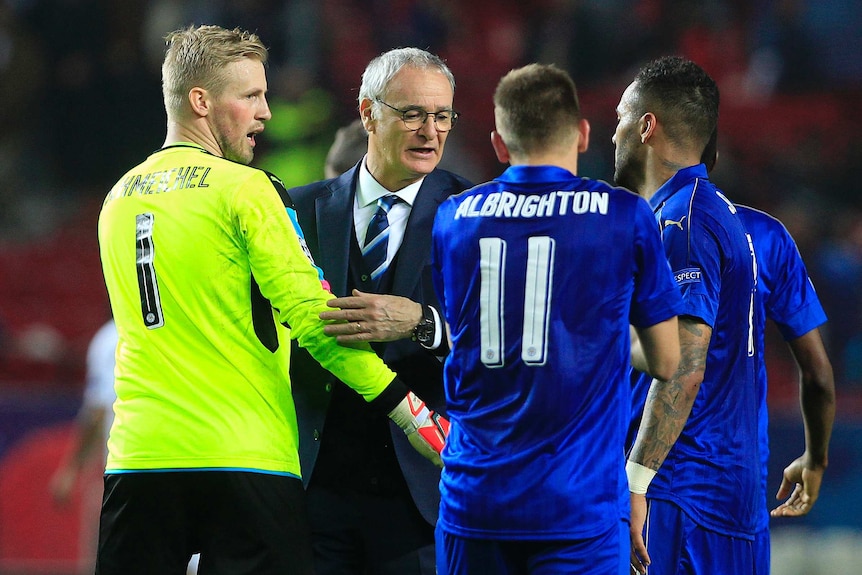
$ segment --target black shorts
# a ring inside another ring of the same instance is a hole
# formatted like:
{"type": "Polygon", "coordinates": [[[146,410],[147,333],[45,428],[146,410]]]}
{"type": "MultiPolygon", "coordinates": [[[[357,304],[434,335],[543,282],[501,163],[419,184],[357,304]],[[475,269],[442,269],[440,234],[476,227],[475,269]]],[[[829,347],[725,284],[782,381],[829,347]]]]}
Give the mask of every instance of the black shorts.
{"type": "Polygon", "coordinates": [[[313,573],[313,563],[304,489],[300,478],[251,472],[217,471],[198,471],[141,472],[106,475],[100,525],[96,575],[184,575],[192,553],[200,552],[199,575],[241,575],[245,574],[304,575],[313,573]]]}

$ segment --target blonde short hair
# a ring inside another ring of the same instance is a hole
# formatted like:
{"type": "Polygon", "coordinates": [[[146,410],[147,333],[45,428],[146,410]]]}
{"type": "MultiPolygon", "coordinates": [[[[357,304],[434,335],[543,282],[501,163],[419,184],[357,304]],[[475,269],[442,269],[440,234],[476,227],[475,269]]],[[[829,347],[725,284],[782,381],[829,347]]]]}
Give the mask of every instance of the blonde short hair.
{"type": "Polygon", "coordinates": [[[203,25],[198,27],[193,26],[172,32],[165,37],[167,48],[162,68],[162,80],[165,108],[169,118],[175,118],[182,115],[186,105],[189,91],[195,87],[200,87],[218,94],[225,81],[224,68],[229,64],[247,58],[257,59],[265,64],[268,57],[268,51],[257,35],[237,28],[230,30],[217,26],[203,25]]]}

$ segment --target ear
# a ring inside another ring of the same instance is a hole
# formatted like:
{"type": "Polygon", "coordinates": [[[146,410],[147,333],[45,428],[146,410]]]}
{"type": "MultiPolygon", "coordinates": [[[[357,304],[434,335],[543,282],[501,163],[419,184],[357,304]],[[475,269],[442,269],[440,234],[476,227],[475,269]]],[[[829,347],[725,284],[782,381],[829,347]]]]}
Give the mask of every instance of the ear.
{"type": "Polygon", "coordinates": [[[646,143],[655,133],[657,129],[657,118],[653,113],[647,112],[642,117],[640,121],[640,135],[642,143],[646,143]]]}
{"type": "Polygon", "coordinates": [[[374,132],[375,121],[372,115],[372,107],[373,103],[371,99],[365,98],[360,103],[359,107],[360,117],[366,132],[374,132]]]}
{"type": "Polygon", "coordinates": [[[207,116],[209,113],[211,104],[210,102],[209,93],[205,89],[198,87],[194,87],[189,92],[188,97],[192,110],[199,116],[207,116]]]}
{"type": "Polygon", "coordinates": [[[589,123],[586,119],[582,118],[579,121],[578,128],[579,132],[578,151],[579,153],[583,153],[587,151],[589,143],[590,127],[589,123]]]}
{"type": "Polygon", "coordinates": [[[490,134],[491,144],[495,152],[498,161],[505,164],[510,163],[510,155],[507,147],[501,135],[496,131],[492,131],[490,134]]]}

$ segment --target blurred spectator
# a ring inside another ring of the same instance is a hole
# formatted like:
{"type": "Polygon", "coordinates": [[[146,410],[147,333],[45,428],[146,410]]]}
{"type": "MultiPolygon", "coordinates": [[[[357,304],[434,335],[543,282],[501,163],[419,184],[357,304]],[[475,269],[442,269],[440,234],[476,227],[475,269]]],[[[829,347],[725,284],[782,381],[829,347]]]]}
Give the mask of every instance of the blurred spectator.
{"type": "Polygon", "coordinates": [[[44,54],[41,48],[41,38],[32,31],[7,2],[1,2],[0,7],[0,103],[0,128],[4,134],[8,134],[10,130],[23,128],[26,121],[26,114],[32,101],[44,85],[44,54]]]}
{"type": "Polygon", "coordinates": [[[612,0],[604,2],[585,2],[578,0],[543,0],[530,11],[527,21],[527,40],[525,60],[556,64],[570,71],[580,90],[623,75],[632,67],[651,56],[665,53],[672,45],[673,36],[663,33],[661,14],[661,2],[654,0],[612,0]]]}
{"type": "MultiPolygon", "coordinates": [[[[38,203],[45,194],[42,186],[44,166],[37,160],[40,148],[37,142],[37,130],[33,129],[33,102],[38,101],[46,83],[46,69],[44,41],[13,8],[10,2],[0,2],[0,241],[15,238],[28,238],[31,230],[39,225],[27,211],[28,206],[38,203]],[[22,196],[19,192],[25,185],[30,193],[22,196]]],[[[45,217],[49,224],[53,224],[53,218],[45,217]]]]}
{"type": "Polygon", "coordinates": [[[328,179],[336,177],[353,167],[364,155],[368,147],[367,143],[368,135],[360,118],[338,129],[333,142],[327,154],[324,169],[324,177],[328,179]]]}
{"type": "Polygon", "coordinates": [[[811,48],[818,61],[817,66],[823,69],[825,84],[820,87],[827,90],[830,85],[840,89],[862,89],[862,60],[859,56],[862,52],[862,3],[857,0],[830,0],[826,2],[811,0],[800,0],[804,6],[804,15],[803,30],[807,33],[811,48]]]}
{"type": "Polygon", "coordinates": [[[805,0],[765,0],[755,4],[756,9],[754,24],[750,27],[753,49],[751,54],[748,87],[754,92],[771,96],[777,91],[795,92],[816,90],[822,80],[822,68],[813,48],[804,20],[805,0]]]}
{"type": "Polygon", "coordinates": [[[109,320],[94,335],[87,351],[86,364],[86,382],[82,404],[76,417],[76,428],[71,449],[67,457],[63,460],[53,476],[50,485],[52,496],[57,503],[62,505],[67,503],[81,471],[92,459],[96,453],[100,453],[103,466],[106,453],[106,443],[113,417],[112,408],[116,395],[114,389],[114,377],[115,355],[118,337],[114,320],[109,320]]]}
{"type": "Polygon", "coordinates": [[[826,333],[826,341],[835,365],[836,379],[858,391],[862,390],[862,294],[859,289],[862,284],[862,212],[855,209],[829,213],[826,217],[827,225],[822,230],[827,234],[814,255],[812,276],[830,319],[826,333]]]}
{"type": "Polygon", "coordinates": [[[94,335],[87,350],[85,387],[82,404],[76,416],[75,426],[69,451],[51,477],[49,487],[53,501],[60,506],[68,505],[76,487],[83,483],[83,477],[94,481],[82,485],[83,490],[94,495],[82,497],[85,506],[90,503],[92,508],[84,507],[83,512],[86,518],[83,537],[86,542],[86,556],[90,569],[95,565],[95,554],[97,545],[98,503],[101,498],[101,476],[84,473],[90,464],[94,464],[97,454],[99,463],[103,469],[107,450],[107,437],[113,418],[112,408],[116,395],[114,391],[114,376],[115,354],[118,337],[113,320],[109,320],[94,335]]]}

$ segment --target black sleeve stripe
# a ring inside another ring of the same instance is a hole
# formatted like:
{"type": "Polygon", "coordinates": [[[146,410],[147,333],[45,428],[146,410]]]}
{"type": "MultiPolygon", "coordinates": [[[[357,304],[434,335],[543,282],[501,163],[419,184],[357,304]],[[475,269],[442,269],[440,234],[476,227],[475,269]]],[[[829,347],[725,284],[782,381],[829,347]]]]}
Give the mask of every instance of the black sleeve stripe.
{"type": "Polygon", "coordinates": [[[295,205],[286,188],[282,180],[275,175],[265,170],[261,170],[267,175],[274,188],[281,198],[286,208],[295,208],[295,205]]]}

